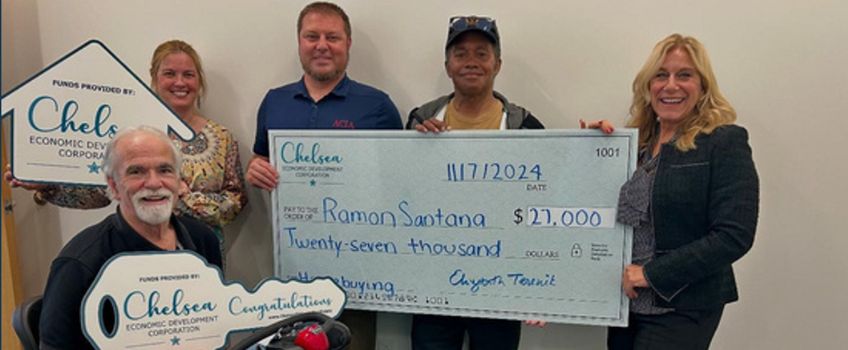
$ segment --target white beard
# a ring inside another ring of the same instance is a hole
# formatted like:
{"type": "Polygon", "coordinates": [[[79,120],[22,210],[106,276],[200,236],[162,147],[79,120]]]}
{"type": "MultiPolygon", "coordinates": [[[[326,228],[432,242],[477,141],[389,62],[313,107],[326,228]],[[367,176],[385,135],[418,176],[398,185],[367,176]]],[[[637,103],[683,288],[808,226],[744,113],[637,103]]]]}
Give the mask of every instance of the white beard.
{"type": "Polygon", "coordinates": [[[168,221],[173,210],[173,192],[163,188],[155,191],[146,189],[143,189],[133,195],[132,200],[136,215],[138,216],[140,220],[148,224],[154,225],[158,225],[168,221]],[[142,198],[150,196],[163,196],[167,197],[167,202],[157,205],[151,205],[144,202],[142,198]]]}

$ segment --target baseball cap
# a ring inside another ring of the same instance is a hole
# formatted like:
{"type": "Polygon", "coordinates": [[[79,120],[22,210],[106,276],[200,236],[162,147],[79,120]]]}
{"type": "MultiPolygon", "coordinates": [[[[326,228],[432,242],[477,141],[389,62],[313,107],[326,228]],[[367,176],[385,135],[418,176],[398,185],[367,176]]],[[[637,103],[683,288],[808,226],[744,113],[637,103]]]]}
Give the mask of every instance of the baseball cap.
{"type": "Polygon", "coordinates": [[[500,40],[498,30],[494,19],[488,17],[474,16],[455,16],[450,19],[450,23],[446,45],[446,49],[452,45],[460,35],[470,31],[478,31],[484,34],[493,44],[498,50],[500,47],[500,40]]]}

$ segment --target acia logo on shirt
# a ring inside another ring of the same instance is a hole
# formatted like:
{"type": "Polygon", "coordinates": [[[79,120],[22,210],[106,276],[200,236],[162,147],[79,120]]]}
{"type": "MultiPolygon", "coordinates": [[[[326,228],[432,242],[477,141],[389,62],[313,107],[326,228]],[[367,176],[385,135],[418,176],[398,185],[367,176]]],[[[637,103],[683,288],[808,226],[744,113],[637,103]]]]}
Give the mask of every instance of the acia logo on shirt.
{"type": "Polygon", "coordinates": [[[336,119],[333,124],[331,128],[344,129],[356,129],[354,122],[350,120],[344,119],[336,119]]]}

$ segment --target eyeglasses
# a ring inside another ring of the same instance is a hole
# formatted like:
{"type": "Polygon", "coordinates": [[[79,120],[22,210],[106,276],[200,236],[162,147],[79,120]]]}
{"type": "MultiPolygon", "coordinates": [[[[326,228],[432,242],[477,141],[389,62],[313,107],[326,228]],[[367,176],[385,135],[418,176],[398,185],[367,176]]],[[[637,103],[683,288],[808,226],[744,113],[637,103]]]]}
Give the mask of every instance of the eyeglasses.
{"type": "Polygon", "coordinates": [[[497,32],[497,28],[495,22],[495,20],[489,17],[467,16],[455,16],[450,18],[450,31],[461,31],[468,28],[472,28],[490,32],[497,32]]]}

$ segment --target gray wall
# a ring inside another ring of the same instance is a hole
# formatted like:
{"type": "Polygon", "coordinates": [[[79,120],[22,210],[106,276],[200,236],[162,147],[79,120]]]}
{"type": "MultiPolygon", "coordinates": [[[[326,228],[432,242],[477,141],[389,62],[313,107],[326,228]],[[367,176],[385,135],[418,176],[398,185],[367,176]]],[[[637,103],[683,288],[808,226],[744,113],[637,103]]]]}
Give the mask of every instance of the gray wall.
{"type": "MultiPolygon", "coordinates": [[[[696,36],[708,47],[721,88],[739,112],[738,123],[748,128],[762,185],[760,226],[754,249],[736,265],[742,300],[728,307],[713,346],[718,349],[764,349],[839,348],[848,342],[848,303],[845,299],[848,237],[841,228],[843,202],[848,194],[843,176],[848,170],[844,153],[848,103],[848,28],[848,2],[820,0],[798,1],[690,1],[668,0],[624,1],[421,1],[341,1],[352,19],[354,31],[350,76],[388,91],[403,114],[424,101],[450,90],[450,83],[443,70],[443,48],[448,18],[459,13],[495,16],[501,29],[504,64],[495,88],[531,110],[550,128],[575,128],[578,118],[609,118],[620,126],[626,118],[632,79],[656,41],[674,31],[696,36]]],[[[3,0],[2,55],[2,89],[8,90],[89,38],[100,38],[138,74],[145,77],[153,47],[165,40],[178,37],[192,43],[203,58],[210,90],[202,112],[230,128],[240,141],[243,161],[251,155],[256,109],[266,90],[298,78],[301,73],[296,50],[295,17],[305,2],[260,0],[226,1],[183,0],[61,1],[38,0],[22,1],[3,0]]],[[[19,245],[26,295],[40,294],[51,258],[72,235],[109,212],[33,207],[28,193],[16,191],[19,245]]],[[[229,276],[250,285],[272,274],[269,195],[250,189],[251,204],[235,224],[227,228],[229,276]]],[[[525,329],[521,349],[594,349],[603,347],[604,328],[554,325],[541,329],[525,329]]],[[[380,316],[379,348],[407,349],[408,316],[385,314],[380,316]]]]}

